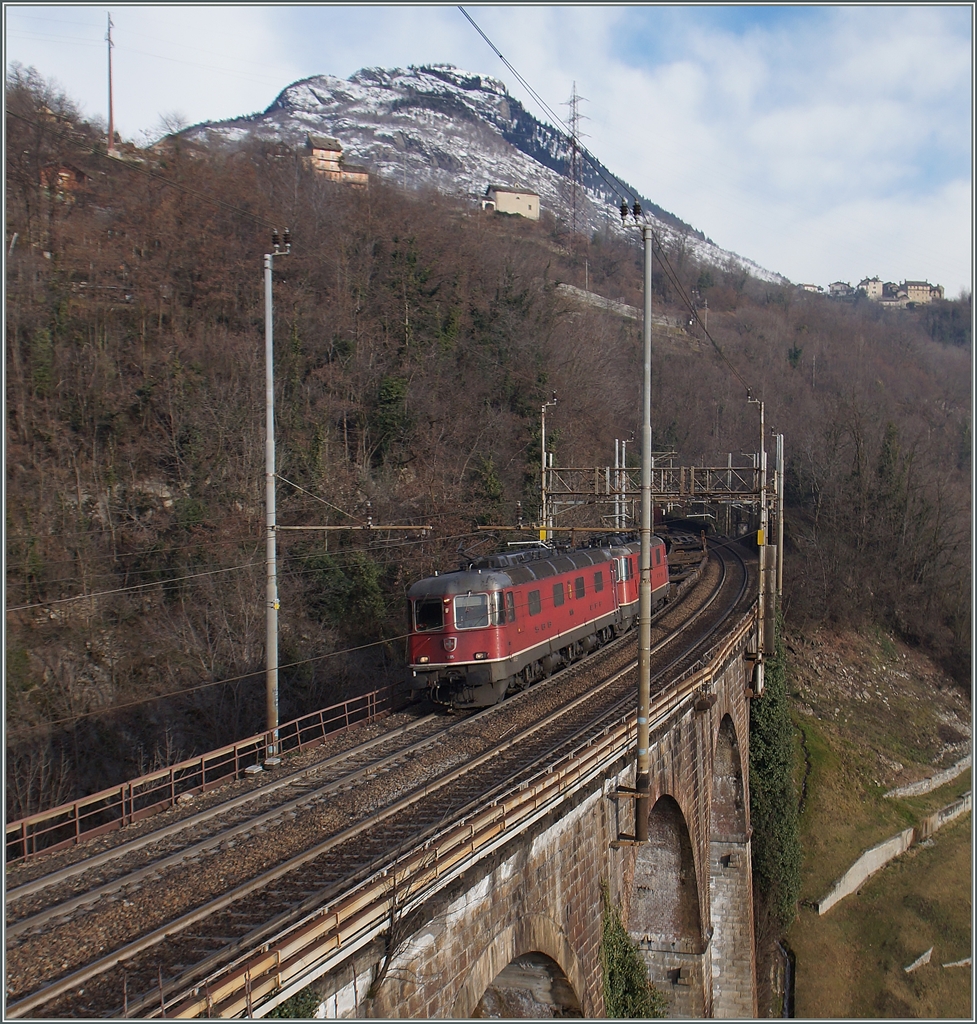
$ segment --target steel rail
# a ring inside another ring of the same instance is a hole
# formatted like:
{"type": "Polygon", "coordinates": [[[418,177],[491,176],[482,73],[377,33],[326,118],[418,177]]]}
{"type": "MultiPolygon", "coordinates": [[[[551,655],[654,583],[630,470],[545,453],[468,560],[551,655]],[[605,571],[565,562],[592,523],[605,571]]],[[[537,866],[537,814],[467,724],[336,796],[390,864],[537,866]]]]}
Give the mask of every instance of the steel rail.
{"type": "MultiPolygon", "coordinates": [[[[9,924],[6,930],[9,936],[15,937],[81,907],[93,905],[100,899],[138,883],[184,861],[198,856],[238,835],[260,828],[300,806],[310,804],[325,795],[347,787],[352,782],[427,746],[449,730],[450,726],[427,738],[315,790],[305,792],[292,801],[176,852],[65,901],[50,906],[28,917],[9,924]]],[[[263,798],[273,792],[332,765],[354,759],[372,747],[387,742],[429,721],[435,716],[428,716],[398,728],[275,782],[221,804],[124,845],[120,845],[92,859],[72,865],[13,890],[8,896],[8,902],[24,897],[135,851],[150,843],[157,843],[169,836],[226,813],[245,803],[263,798]]],[[[482,714],[492,713],[489,707],[482,714]]]]}
{"type": "MultiPolygon", "coordinates": [[[[14,937],[57,917],[132,885],[184,861],[200,855],[238,835],[258,829],[303,806],[346,787],[351,783],[433,743],[449,730],[450,726],[434,734],[314,790],[308,791],[289,801],[161,859],[62,903],[55,904],[36,914],[5,926],[5,935],[14,937]]],[[[388,734],[378,737],[359,747],[290,776],[252,794],[246,794],[186,821],[184,827],[211,819],[267,793],[283,788],[326,766],[350,759],[350,755],[363,753],[369,748],[430,720],[436,716],[430,715],[388,734]]],[[[151,842],[159,842],[163,832],[183,830],[175,827],[142,838],[131,847],[117,847],[117,856],[122,856],[151,842]]],[[[84,870],[96,866],[92,863],[83,862],[84,870]]]]}
{"type": "Polygon", "coordinates": [[[109,955],[39,990],[34,994],[7,1007],[8,1015],[14,1018],[20,1017],[39,1006],[102,973],[178,932],[183,930],[307,863],[431,795],[435,791],[458,779],[550,723],[549,719],[561,713],[561,709],[532,727],[432,782],[421,787],[388,807],[312,848],[255,877],[248,882],[113,952],[109,955]]]}
{"type": "MultiPolygon", "coordinates": [[[[431,715],[406,724],[322,761],[314,764],[275,781],[266,783],[255,789],[162,828],[120,844],[95,856],[82,860],[7,891],[4,898],[7,905],[107,863],[186,830],[266,796],[295,783],[305,777],[367,751],[389,739],[402,735],[435,717],[431,715]]],[[[16,934],[8,925],[5,930],[6,935],[16,934]]]]}
{"type": "MultiPolygon", "coordinates": [[[[116,846],[93,857],[70,865],[11,890],[6,895],[7,905],[132,853],[233,810],[249,802],[256,801],[309,775],[351,759],[380,744],[402,735],[429,721],[432,715],[397,728],[292,774],[170,825],[116,846]]],[[[203,852],[236,833],[259,827],[275,817],[272,811],[256,819],[250,819],[239,826],[144,867],[121,878],[7,926],[6,934],[15,936],[54,918],[136,882],[142,878],[203,852]]],[[[429,743],[444,733],[446,729],[419,743],[395,753],[364,770],[373,770],[429,743]]],[[[278,814],[286,814],[296,804],[313,801],[316,796],[335,789],[335,784],[329,784],[321,790],[310,792],[278,809],[278,814]]],[[[683,624],[689,626],[709,604],[710,599],[683,624]]],[[[660,614],[677,607],[677,599],[664,609],[660,614]]],[[[349,782],[362,775],[362,770],[348,777],[349,782]]],[[[617,644],[611,643],[603,649],[608,652],[617,644]]],[[[683,586],[681,598],[685,596],[688,580],[683,586]]],[[[481,714],[491,713],[493,708],[486,708],[481,714]]]]}

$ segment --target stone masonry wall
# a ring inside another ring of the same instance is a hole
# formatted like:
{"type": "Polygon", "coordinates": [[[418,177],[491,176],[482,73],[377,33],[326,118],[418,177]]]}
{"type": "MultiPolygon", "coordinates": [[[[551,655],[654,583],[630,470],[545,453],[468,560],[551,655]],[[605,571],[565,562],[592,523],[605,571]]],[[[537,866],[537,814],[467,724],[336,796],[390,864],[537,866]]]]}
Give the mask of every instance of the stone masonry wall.
{"type": "Polygon", "coordinates": [[[515,957],[536,950],[552,958],[564,972],[587,1018],[603,1016],[599,946],[601,935],[601,880],[608,878],[608,813],[601,789],[595,789],[571,811],[501,857],[498,862],[451,897],[396,955],[372,1012],[378,1017],[470,1017],[488,986],[515,957]]]}

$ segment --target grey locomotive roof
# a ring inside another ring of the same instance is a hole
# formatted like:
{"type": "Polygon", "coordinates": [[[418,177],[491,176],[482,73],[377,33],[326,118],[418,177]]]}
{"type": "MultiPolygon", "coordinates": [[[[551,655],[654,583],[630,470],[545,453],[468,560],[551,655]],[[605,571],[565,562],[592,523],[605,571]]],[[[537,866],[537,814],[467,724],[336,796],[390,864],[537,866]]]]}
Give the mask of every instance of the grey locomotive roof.
{"type": "Polygon", "coordinates": [[[460,570],[421,580],[411,586],[407,594],[411,600],[427,596],[449,596],[461,594],[485,592],[504,588],[514,584],[508,573],[489,570],[460,570]]]}
{"type": "MultiPolygon", "coordinates": [[[[632,554],[639,551],[641,545],[634,543],[606,548],[584,549],[547,558],[538,558],[526,563],[501,569],[493,568],[475,568],[459,570],[424,579],[412,585],[408,592],[408,598],[414,600],[429,596],[441,597],[462,594],[492,591],[557,575],[590,566],[605,564],[614,555],[632,554]]],[[[654,537],[653,543],[660,542],[660,538],[654,537]]]]}

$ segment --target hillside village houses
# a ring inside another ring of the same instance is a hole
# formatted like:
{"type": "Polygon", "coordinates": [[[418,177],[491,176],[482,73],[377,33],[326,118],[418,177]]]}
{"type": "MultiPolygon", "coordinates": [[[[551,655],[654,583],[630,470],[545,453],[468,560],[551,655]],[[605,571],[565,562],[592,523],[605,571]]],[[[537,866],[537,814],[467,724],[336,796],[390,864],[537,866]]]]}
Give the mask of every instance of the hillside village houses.
{"type": "Polygon", "coordinates": [[[892,282],[883,282],[876,276],[871,278],[864,278],[854,289],[849,283],[837,281],[829,284],[829,296],[836,298],[846,298],[853,297],[861,292],[870,300],[887,307],[902,308],[912,304],[924,304],[944,298],[944,287],[938,284],[932,285],[926,281],[905,281],[898,285],[892,282]]]}
{"type": "Polygon", "coordinates": [[[500,213],[515,214],[534,220],[538,220],[540,216],[539,194],[526,189],[518,189],[500,185],[489,185],[486,190],[486,194],[481,200],[481,206],[483,210],[493,210],[500,213]]]}
{"type": "Polygon", "coordinates": [[[336,139],[308,133],[306,140],[306,153],[313,170],[330,180],[349,184],[355,187],[367,187],[369,183],[368,169],[364,167],[344,164],[342,146],[336,139]]]}

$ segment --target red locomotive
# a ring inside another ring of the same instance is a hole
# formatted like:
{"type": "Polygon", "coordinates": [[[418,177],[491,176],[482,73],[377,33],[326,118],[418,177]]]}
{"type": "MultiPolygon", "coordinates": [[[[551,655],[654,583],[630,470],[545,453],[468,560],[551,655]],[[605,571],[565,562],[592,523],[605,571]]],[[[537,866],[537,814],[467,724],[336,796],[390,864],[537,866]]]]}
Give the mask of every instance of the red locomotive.
{"type": "MultiPolygon", "coordinates": [[[[632,627],[637,622],[640,543],[615,536],[596,545],[565,553],[543,546],[483,557],[463,569],[419,581],[408,590],[410,625],[407,678],[412,693],[427,691],[434,701],[457,708],[483,707],[499,702],[507,693],[521,690],[632,627]]],[[[666,549],[661,537],[653,536],[651,554],[652,610],[665,603],[669,588],[666,549]]]]}

